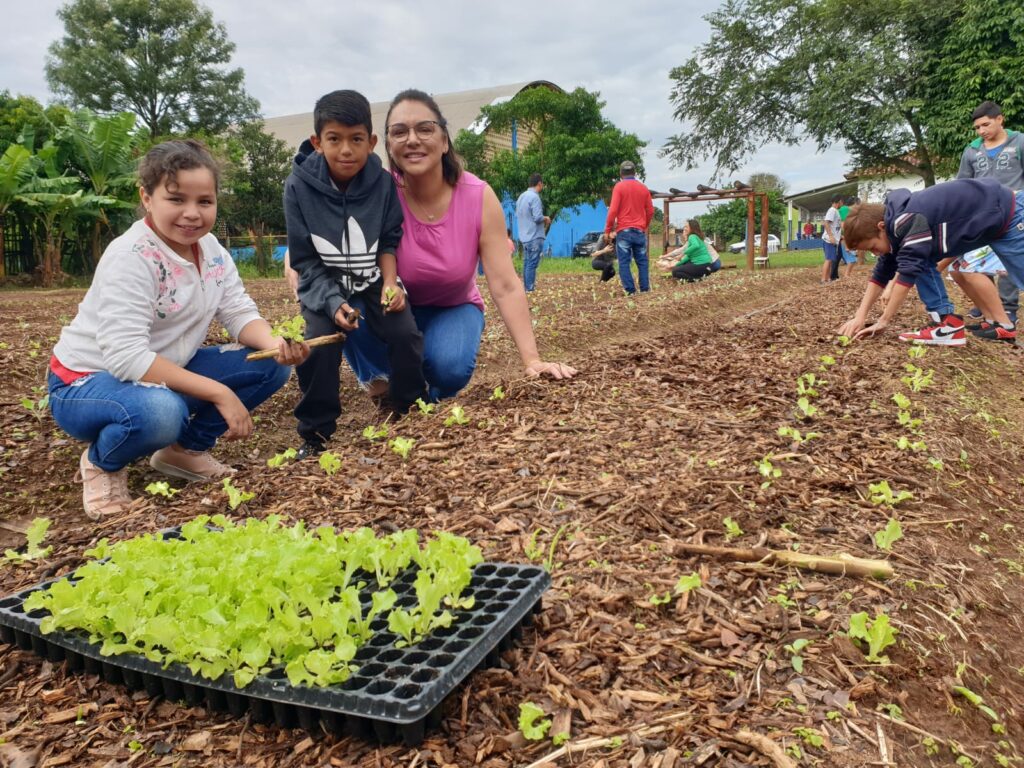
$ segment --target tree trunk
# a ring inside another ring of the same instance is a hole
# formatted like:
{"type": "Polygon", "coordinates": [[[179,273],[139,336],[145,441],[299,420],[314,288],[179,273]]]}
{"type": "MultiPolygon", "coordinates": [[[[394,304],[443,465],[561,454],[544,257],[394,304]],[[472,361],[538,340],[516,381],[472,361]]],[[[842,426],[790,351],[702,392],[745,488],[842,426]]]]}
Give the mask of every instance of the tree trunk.
{"type": "Polygon", "coordinates": [[[41,270],[41,283],[43,287],[52,287],[58,279],[63,277],[61,262],[61,238],[47,235],[45,242],[41,270]]]}
{"type": "Polygon", "coordinates": [[[102,221],[98,219],[94,224],[91,239],[91,263],[90,267],[92,272],[95,272],[102,254],[101,243],[101,231],[102,221]]]}
{"type": "Polygon", "coordinates": [[[4,215],[0,213],[0,277],[6,277],[5,256],[5,244],[4,240],[5,236],[4,215]]]}

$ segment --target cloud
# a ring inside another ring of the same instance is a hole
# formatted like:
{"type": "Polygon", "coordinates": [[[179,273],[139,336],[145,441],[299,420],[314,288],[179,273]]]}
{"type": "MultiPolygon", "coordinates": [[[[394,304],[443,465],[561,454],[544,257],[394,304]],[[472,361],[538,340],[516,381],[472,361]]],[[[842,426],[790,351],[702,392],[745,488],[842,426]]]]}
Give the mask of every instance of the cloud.
{"type": "MultiPolygon", "coordinates": [[[[687,59],[706,39],[710,29],[702,17],[713,8],[697,0],[645,0],[599,6],[589,0],[520,0],[516,3],[471,3],[464,0],[436,0],[420,5],[401,0],[380,0],[374,3],[326,3],[310,0],[255,4],[248,0],[207,0],[206,4],[237,46],[232,65],[245,69],[246,86],[268,116],[308,112],[319,95],[336,88],[353,87],[365,93],[371,101],[384,101],[407,86],[443,93],[537,79],[549,80],[569,90],[579,86],[602,93],[606,116],[621,129],[635,133],[649,143],[645,153],[646,181],[654,189],[693,188],[712,179],[711,163],[684,173],[656,155],[668,137],[684,129],[671,115],[669,70],[687,59]]],[[[64,32],[56,16],[59,0],[36,0],[5,11],[5,42],[0,48],[0,85],[14,92],[31,95],[45,102],[52,100],[43,72],[47,47],[64,32]]],[[[848,160],[841,147],[818,154],[812,144],[793,147],[772,145],[759,150],[733,178],[744,178],[756,170],[776,173],[795,191],[840,181],[848,160]]],[[[683,216],[701,212],[696,205],[683,216]]]]}

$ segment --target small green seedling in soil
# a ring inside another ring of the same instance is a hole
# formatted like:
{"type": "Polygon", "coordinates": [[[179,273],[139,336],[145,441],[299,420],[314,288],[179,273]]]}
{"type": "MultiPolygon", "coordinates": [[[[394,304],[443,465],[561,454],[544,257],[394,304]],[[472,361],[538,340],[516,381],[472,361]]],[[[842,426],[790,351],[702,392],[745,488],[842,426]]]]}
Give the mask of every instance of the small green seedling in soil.
{"type": "Polygon", "coordinates": [[[797,428],[786,426],[780,426],[777,432],[779,436],[790,438],[795,444],[800,445],[812,439],[821,437],[821,433],[814,432],[810,432],[803,434],[797,428]]]}
{"type": "Polygon", "coordinates": [[[804,638],[798,638],[792,644],[784,645],[784,650],[791,655],[791,664],[794,670],[799,674],[803,673],[804,659],[800,654],[804,648],[811,644],[811,640],[804,638]]]}
{"type": "Polygon", "coordinates": [[[251,492],[244,491],[234,486],[231,482],[230,478],[224,478],[222,485],[224,491],[228,497],[228,503],[231,510],[235,510],[242,504],[254,498],[255,494],[251,492]]]}
{"type": "Polygon", "coordinates": [[[892,703],[886,703],[882,704],[880,703],[877,708],[880,711],[885,711],[892,719],[902,721],[905,719],[901,708],[899,705],[892,703]]]}
{"type": "Polygon", "coordinates": [[[145,489],[147,493],[156,496],[161,496],[165,498],[171,498],[180,491],[177,489],[171,488],[168,482],[164,481],[157,481],[147,485],[145,489]]]}
{"type": "Polygon", "coordinates": [[[329,476],[331,476],[341,469],[341,459],[335,453],[328,451],[324,451],[320,456],[318,462],[321,469],[329,476]]]}
{"type": "Polygon", "coordinates": [[[726,517],[722,521],[726,531],[726,539],[729,540],[742,536],[744,532],[737,522],[730,517],[726,517]]]}
{"type": "Polygon", "coordinates": [[[891,398],[897,406],[898,409],[905,410],[909,410],[912,405],[912,401],[905,395],[901,393],[894,393],[891,398]]]}
{"type": "Polygon", "coordinates": [[[561,732],[552,735],[552,742],[553,746],[558,747],[562,746],[566,742],[570,739],[570,734],[567,732],[561,732]]]}
{"type": "Polygon", "coordinates": [[[408,458],[409,454],[416,442],[414,438],[396,437],[388,442],[389,446],[394,453],[398,455],[404,460],[408,458]]]}
{"type": "Polygon", "coordinates": [[[418,398],[415,402],[419,413],[423,415],[431,415],[436,409],[436,405],[432,403],[427,403],[422,398],[418,398]]]}
{"type": "Polygon", "coordinates": [[[927,444],[922,440],[912,441],[905,436],[900,436],[895,443],[900,450],[915,452],[922,452],[927,450],[927,444]]]}
{"type": "Polygon", "coordinates": [[[926,355],[927,351],[925,346],[921,345],[913,345],[909,348],[908,353],[909,357],[913,359],[921,359],[926,355]]]}
{"type": "Polygon", "coordinates": [[[820,393],[814,388],[816,383],[818,383],[817,376],[813,373],[807,373],[798,377],[797,382],[797,391],[799,395],[810,397],[816,397],[820,393]]]}
{"type": "Polygon", "coordinates": [[[891,627],[889,617],[884,613],[878,615],[872,622],[865,611],[849,616],[849,637],[867,643],[868,649],[865,660],[876,663],[888,663],[888,657],[881,654],[884,649],[895,643],[895,637],[898,632],[895,628],[891,627]]]}
{"type": "Polygon", "coordinates": [[[267,466],[271,468],[278,468],[282,466],[287,462],[297,458],[297,451],[293,448],[289,448],[284,451],[275,455],[271,458],[267,460],[267,466]]]}
{"type": "Polygon", "coordinates": [[[823,355],[819,358],[822,364],[821,369],[826,370],[831,366],[836,365],[836,360],[833,356],[829,355],[823,355]]]}
{"type": "Polygon", "coordinates": [[[702,581],[699,574],[693,572],[692,574],[680,576],[674,588],[674,593],[680,595],[698,588],[702,587],[702,581]]]}
{"type": "Polygon", "coordinates": [[[134,753],[138,752],[144,748],[143,744],[137,740],[133,740],[128,743],[128,747],[130,752],[134,753]]]}
{"type": "MultiPolygon", "coordinates": [[[[36,399],[26,397],[20,400],[20,404],[31,413],[37,420],[41,421],[46,411],[49,401],[49,394],[44,394],[36,399]]],[[[44,387],[33,387],[34,394],[38,394],[44,387]]]]}
{"type": "Polygon", "coordinates": [[[937,472],[942,472],[944,469],[944,464],[942,460],[936,457],[929,457],[928,462],[930,467],[937,472]]]}
{"type": "Polygon", "coordinates": [[[382,438],[387,438],[389,431],[387,424],[383,424],[379,426],[373,425],[369,425],[365,427],[361,435],[372,442],[382,438]]]}
{"type": "Polygon", "coordinates": [[[42,517],[33,519],[26,530],[26,551],[22,553],[11,549],[7,549],[4,556],[6,560],[16,565],[46,557],[52,552],[52,545],[44,548],[40,546],[52,522],[49,518],[42,517]]]}
{"type": "Polygon", "coordinates": [[[837,342],[840,347],[848,347],[852,342],[851,337],[843,335],[837,336],[837,342]]]}
{"type": "Polygon", "coordinates": [[[933,756],[938,754],[940,750],[939,746],[932,737],[927,737],[922,740],[922,745],[927,756],[933,756]]]}
{"type": "Polygon", "coordinates": [[[909,410],[899,410],[897,414],[898,421],[900,425],[905,427],[909,431],[914,434],[918,434],[923,419],[917,418],[913,418],[909,410]]]}
{"type": "Polygon", "coordinates": [[[782,470],[774,466],[771,460],[770,454],[754,463],[760,475],[767,479],[760,486],[763,490],[772,484],[773,480],[779,478],[782,474],[782,470]]]}
{"type": "Polygon", "coordinates": [[[802,739],[806,745],[817,748],[824,746],[824,739],[822,735],[817,729],[801,727],[793,728],[793,733],[802,739]]]}
{"type": "Polygon", "coordinates": [[[501,385],[497,385],[494,389],[489,399],[493,401],[501,400],[505,398],[506,394],[501,385]]]}
{"type": "Polygon", "coordinates": [[[282,320],[275,324],[271,331],[272,336],[276,337],[280,337],[293,342],[300,342],[304,341],[305,321],[301,314],[288,319],[282,320]]]}
{"type": "Polygon", "coordinates": [[[446,427],[451,426],[454,424],[463,425],[469,423],[469,419],[466,416],[463,407],[459,405],[453,405],[450,411],[450,415],[445,420],[444,424],[446,427]]]}
{"type": "Polygon", "coordinates": [[[985,704],[983,698],[968,688],[961,686],[953,686],[952,690],[967,699],[970,703],[996,723],[1000,722],[1000,719],[996,712],[985,704]]]}
{"type": "Polygon", "coordinates": [[[538,537],[541,532],[540,527],[532,533],[528,542],[524,548],[524,552],[531,562],[538,562],[544,555],[544,551],[542,546],[538,546],[537,541],[538,537]]]}
{"type": "Polygon", "coordinates": [[[893,544],[904,537],[899,521],[894,518],[890,518],[883,530],[874,533],[874,541],[876,546],[880,549],[887,551],[891,551],[893,544]]]}
{"type": "Polygon", "coordinates": [[[564,523],[555,533],[549,546],[547,556],[544,561],[543,566],[549,573],[553,573],[555,569],[562,564],[555,561],[555,554],[556,548],[565,531],[568,526],[564,523]]]}
{"type": "Polygon", "coordinates": [[[656,607],[672,602],[672,596],[670,592],[666,591],[662,596],[656,593],[651,594],[648,599],[651,604],[656,607]]]}
{"type": "Polygon", "coordinates": [[[913,499],[913,493],[906,491],[900,491],[895,494],[885,479],[877,483],[869,484],[870,499],[873,504],[880,505],[886,505],[893,507],[906,500],[913,499]]]}
{"type": "Polygon", "coordinates": [[[552,724],[550,718],[545,718],[543,709],[531,702],[521,702],[519,709],[519,728],[526,740],[537,741],[544,738],[552,724]]]}
{"type": "Polygon", "coordinates": [[[908,363],[904,367],[908,372],[908,376],[901,377],[901,381],[909,387],[914,392],[920,392],[931,385],[935,371],[930,368],[926,374],[918,366],[908,363]]]}
{"type": "Polygon", "coordinates": [[[808,397],[799,397],[797,402],[798,416],[801,420],[810,419],[816,415],[819,409],[811,403],[808,397]]]}

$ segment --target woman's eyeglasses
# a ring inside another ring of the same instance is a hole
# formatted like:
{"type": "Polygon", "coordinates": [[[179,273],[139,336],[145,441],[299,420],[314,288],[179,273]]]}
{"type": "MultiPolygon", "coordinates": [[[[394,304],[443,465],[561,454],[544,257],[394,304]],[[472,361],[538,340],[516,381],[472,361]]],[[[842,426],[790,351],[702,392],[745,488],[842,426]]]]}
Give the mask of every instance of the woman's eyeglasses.
{"type": "Polygon", "coordinates": [[[407,140],[411,131],[414,131],[418,139],[425,141],[430,139],[435,136],[442,126],[438,121],[432,120],[425,120],[417,123],[411,127],[405,124],[401,123],[394,124],[388,127],[386,132],[389,139],[396,142],[403,142],[407,140]]]}

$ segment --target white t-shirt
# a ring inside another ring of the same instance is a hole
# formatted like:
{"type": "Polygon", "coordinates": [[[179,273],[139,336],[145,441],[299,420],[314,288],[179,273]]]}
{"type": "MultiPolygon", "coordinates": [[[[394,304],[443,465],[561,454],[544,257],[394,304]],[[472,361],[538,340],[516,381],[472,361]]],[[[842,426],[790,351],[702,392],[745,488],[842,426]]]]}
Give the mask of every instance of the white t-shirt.
{"type": "Polygon", "coordinates": [[[830,236],[825,238],[827,242],[838,243],[841,237],[841,223],[838,208],[831,206],[824,217],[827,231],[830,236]]]}

